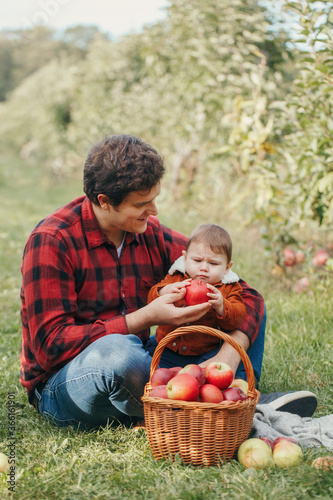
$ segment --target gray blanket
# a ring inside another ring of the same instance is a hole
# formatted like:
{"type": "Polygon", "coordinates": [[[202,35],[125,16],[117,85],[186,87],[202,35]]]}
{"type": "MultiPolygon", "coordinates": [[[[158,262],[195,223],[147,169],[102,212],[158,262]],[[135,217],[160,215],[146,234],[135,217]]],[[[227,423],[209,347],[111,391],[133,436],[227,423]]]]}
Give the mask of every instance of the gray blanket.
{"type": "Polygon", "coordinates": [[[250,437],[266,437],[272,440],[280,436],[292,437],[301,445],[305,447],[325,447],[330,450],[333,450],[333,415],[328,415],[323,417],[313,418],[303,418],[297,415],[285,412],[280,412],[275,410],[269,405],[259,404],[256,408],[250,437]]]}

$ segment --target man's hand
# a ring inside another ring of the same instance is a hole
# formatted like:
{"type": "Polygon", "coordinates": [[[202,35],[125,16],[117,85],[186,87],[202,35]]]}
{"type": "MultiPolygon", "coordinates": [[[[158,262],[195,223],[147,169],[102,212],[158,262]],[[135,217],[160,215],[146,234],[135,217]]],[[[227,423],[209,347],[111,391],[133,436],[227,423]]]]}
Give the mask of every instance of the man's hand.
{"type": "Polygon", "coordinates": [[[156,325],[170,324],[176,327],[182,324],[199,320],[204,315],[212,308],[212,305],[207,302],[199,305],[183,307],[177,307],[173,304],[184,297],[186,291],[184,286],[176,293],[166,294],[161,296],[154,300],[146,306],[132,313],[126,314],[126,320],[128,332],[132,334],[135,334],[146,328],[156,325]]]}
{"type": "Polygon", "coordinates": [[[176,307],[173,303],[183,298],[186,291],[184,286],[177,293],[167,294],[159,297],[146,306],[151,323],[150,326],[160,324],[158,325],[169,324],[174,326],[178,326],[181,324],[198,320],[211,309],[212,305],[207,302],[199,305],[182,307],[176,307]]]}

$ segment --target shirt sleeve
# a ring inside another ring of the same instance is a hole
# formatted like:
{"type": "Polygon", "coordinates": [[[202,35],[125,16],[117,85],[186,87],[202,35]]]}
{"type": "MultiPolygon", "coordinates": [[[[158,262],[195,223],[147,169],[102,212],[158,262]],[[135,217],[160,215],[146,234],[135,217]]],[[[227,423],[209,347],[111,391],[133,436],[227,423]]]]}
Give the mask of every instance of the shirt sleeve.
{"type": "Polygon", "coordinates": [[[264,300],[262,296],[254,289],[249,286],[245,281],[241,280],[239,282],[242,288],[242,296],[246,309],[246,317],[238,328],[241,331],[247,335],[252,345],[258,334],[261,323],[263,319],[264,313],[264,300]]]}
{"type": "Polygon", "coordinates": [[[76,314],[80,306],[77,302],[77,295],[75,287],[75,276],[64,243],[54,235],[46,234],[37,234],[30,237],[25,248],[22,264],[22,297],[23,301],[22,314],[22,321],[27,325],[32,346],[36,360],[42,369],[48,372],[54,371],[60,368],[82,351],[86,347],[99,338],[114,332],[128,334],[125,318],[120,315],[106,321],[98,320],[89,324],[76,324],[76,314]]]}
{"type": "Polygon", "coordinates": [[[242,289],[238,282],[231,285],[227,285],[225,289],[226,291],[225,296],[223,293],[224,316],[217,316],[218,323],[221,328],[227,330],[233,330],[239,327],[242,322],[246,316],[246,309],[241,295],[242,289]]]}

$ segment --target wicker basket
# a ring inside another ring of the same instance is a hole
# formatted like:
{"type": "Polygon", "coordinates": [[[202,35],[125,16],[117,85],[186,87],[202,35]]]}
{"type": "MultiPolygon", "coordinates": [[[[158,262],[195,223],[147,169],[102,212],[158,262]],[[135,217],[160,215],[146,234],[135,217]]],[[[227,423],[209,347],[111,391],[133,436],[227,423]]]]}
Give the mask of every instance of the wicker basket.
{"type": "Polygon", "coordinates": [[[170,457],[173,461],[176,455],[180,456],[184,463],[191,463],[197,466],[208,466],[217,465],[224,461],[234,458],[240,444],[248,438],[251,428],[256,405],[260,394],[255,388],[255,380],[252,365],[244,349],[226,333],[209,327],[196,325],[192,326],[180,327],[164,337],[157,347],[152,359],[150,379],[146,385],[142,399],[144,407],[144,413],[147,435],[155,460],[170,457]],[[236,402],[224,401],[218,404],[172,400],[150,397],[151,388],[151,377],[158,367],[164,347],[175,338],[185,334],[198,331],[221,338],[235,348],[243,361],[248,380],[249,387],[246,400],[236,402]]]}

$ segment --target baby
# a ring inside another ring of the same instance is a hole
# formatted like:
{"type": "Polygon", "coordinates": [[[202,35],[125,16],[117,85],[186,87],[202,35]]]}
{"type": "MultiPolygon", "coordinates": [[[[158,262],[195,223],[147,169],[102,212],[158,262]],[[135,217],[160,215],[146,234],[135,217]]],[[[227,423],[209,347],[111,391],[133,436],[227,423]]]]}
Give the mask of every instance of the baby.
{"type": "MultiPolygon", "coordinates": [[[[151,288],[148,297],[148,303],[166,293],[177,293],[183,288],[189,285],[192,279],[197,279],[205,282],[209,291],[207,295],[212,306],[211,310],[198,320],[195,324],[208,326],[225,331],[230,331],[238,328],[246,315],[246,309],[241,296],[242,288],[238,282],[240,278],[231,270],[232,264],[232,243],[229,233],[221,226],[214,224],[204,224],[197,227],[191,234],[182,256],[176,260],[163,280],[151,288]]],[[[198,355],[219,346],[221,341],[216,337],[198,332],[193,334],[183,335],[169,343],[167,347],[183,355],[198,355]]],[[[156,332],[156,339],[158,343],[163,337],[176,328],[171,325],[158,325],[156,332]]],[[[185,299],[175,302],[175,306],[185,306],[185,299]]]]}

